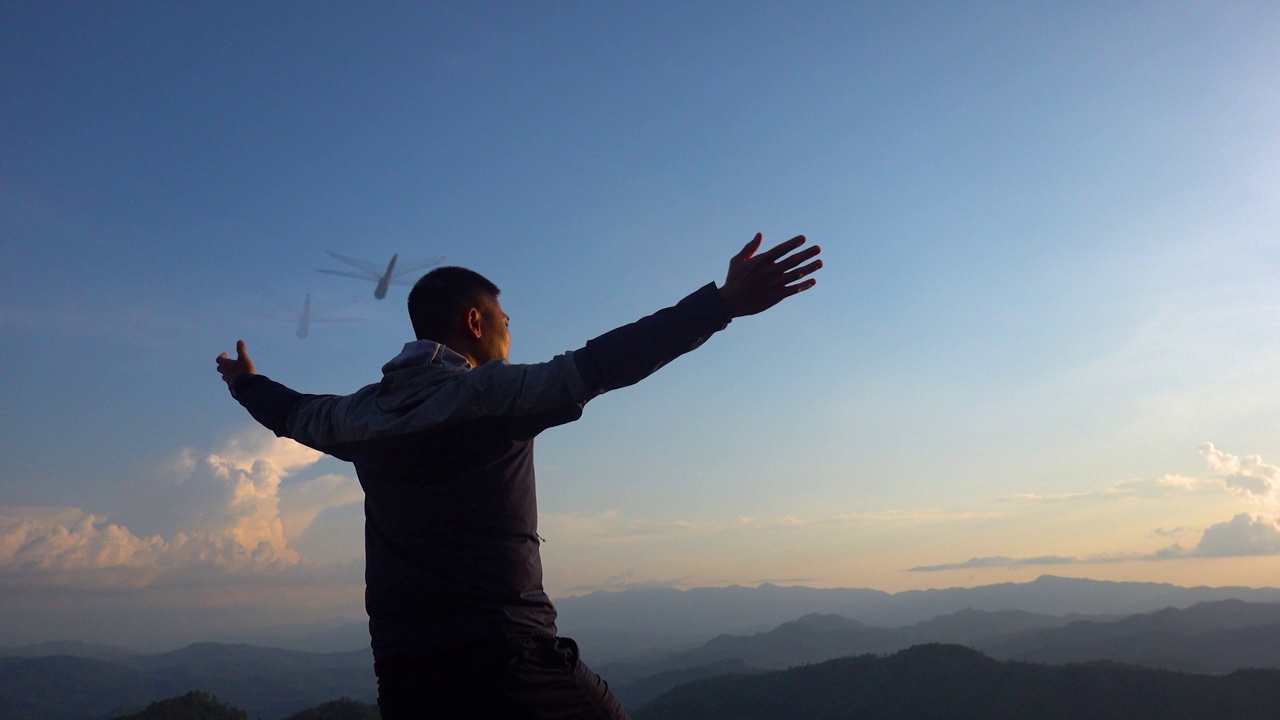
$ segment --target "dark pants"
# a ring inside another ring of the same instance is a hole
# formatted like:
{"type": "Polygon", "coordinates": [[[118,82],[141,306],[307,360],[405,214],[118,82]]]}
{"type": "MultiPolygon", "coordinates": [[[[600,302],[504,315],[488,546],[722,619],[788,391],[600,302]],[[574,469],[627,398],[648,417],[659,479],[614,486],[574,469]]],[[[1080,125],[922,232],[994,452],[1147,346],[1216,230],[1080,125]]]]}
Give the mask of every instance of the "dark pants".
{"type": "Polygon", "coordinates": [[[609,691],[607,683],[580,661],[577,644],[569,638],[520,636],[409,662],[379,663],[379,706],[383,720],[487,719],[520,720],[629,720],[629,716],[609,691]]]}

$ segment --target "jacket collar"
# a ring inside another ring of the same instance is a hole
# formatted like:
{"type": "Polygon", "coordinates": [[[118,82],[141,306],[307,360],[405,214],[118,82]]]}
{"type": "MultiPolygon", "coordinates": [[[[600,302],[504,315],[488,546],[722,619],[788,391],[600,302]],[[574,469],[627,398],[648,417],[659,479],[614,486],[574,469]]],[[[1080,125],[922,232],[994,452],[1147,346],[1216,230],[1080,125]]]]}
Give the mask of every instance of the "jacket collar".
{"type": "Polygon", "coordinates": [[[467,370],[473,369],[471,363],[464,357],[444,345],[434,341],[424,339],[406,343],[401,352],[382,367],[382,371],[384,375],[406,368],[433,365],[441,365],[449,367],[460,367],[467,370]]]}

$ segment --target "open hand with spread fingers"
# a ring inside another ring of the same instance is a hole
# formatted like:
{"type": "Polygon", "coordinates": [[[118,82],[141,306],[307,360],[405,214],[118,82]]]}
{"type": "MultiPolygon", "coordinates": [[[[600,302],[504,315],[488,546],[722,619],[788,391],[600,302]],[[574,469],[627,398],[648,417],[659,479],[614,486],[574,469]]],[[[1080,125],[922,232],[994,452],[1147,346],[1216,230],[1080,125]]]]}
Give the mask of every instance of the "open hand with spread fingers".
{"type": "Polygon", "coordinates": [[[822,260],[814,258],[820,253],[820,247],[815,245],[791,254],[805,243],[806,237],[800,235],[756,255],[762,243],[762,234],[758,233],[731,261],[725,282],[719,289],[731,316],[738,317],[760,313],[772,307],[788,297],[811,288],[816,284],[816,280],[804,278],[822,267],[822,260]]]}

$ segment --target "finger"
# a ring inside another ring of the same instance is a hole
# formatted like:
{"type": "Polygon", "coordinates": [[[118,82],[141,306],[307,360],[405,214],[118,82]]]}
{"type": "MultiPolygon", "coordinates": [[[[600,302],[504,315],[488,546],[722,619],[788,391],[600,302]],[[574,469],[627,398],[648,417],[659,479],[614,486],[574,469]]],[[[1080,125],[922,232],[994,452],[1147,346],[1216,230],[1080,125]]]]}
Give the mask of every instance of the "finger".
{"type": "Polygon", "coordinates": [[[805,236],[800,235],[782,243],[759,255],[758,258],[768,262],[773,262],[804,244],[806,240],[805,236]]]}
{"type": "Polygon", "coordinates": [[[247,356],[247,347],[245,341],[241,340],[238,340],[236,345],[237,357],[238,360],[247,356]]]}
{"type": "Polygon", "coordinates": [[[228,360],[228,353],[224,352],[217,356],[216,360],[220,366],[224,360],[228,360]]]}
{"type": "Polygon", "coordinates": [[[810,289],[816,285],[816,279],[809,279],[797,284],[786,286],[785,290],[787,295],[793,295],[810,289]]]}
{"type": "Polygon", "coordinates": [[[751,258],[759,247],[762,241],[762,234],[757,232],[753,239],[746,244],[743,248],[732,260],[736,262],[740,262],[745,260],[751,258]]]}
{"type": "Polygon", "coordinates": [[[821,249],[820,247],[815,245],[792,255],[780,259],[775,265],[782,270],[789,270],[819,254],[821,249]]]}
{"type": "Polygon", "coordinates": [[[820,269],[823,265],[822,260],[817,260],[783,274],[784,284],[789,284],[820,269]]]}

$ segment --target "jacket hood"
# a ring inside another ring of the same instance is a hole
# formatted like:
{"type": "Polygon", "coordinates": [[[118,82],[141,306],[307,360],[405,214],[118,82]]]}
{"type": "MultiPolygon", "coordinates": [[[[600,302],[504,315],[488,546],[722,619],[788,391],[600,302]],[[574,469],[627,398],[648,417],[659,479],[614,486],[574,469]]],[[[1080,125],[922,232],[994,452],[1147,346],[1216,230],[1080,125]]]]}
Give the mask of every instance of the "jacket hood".
{"type": "Polygon", "coordinates": [[[440,343],[429,340],[419,340],[406,343],[399,354],[382,366],[383,375],[377,395],[377,405],[381,410],[389,412],[404,412],[418,405],[433,394],[439,385],[461,373],[469,371],[474,367],[466,358],[440,343]]]}
{"type": "Polygon", "coordinates": [[[429,340],[417,340],[405,344],[401,352],[382,366],[383,376],[402,369],[431,365],[460,366],[468,370],[473,368],[471,363],[464,357],[440,343],[429,340]]]}

